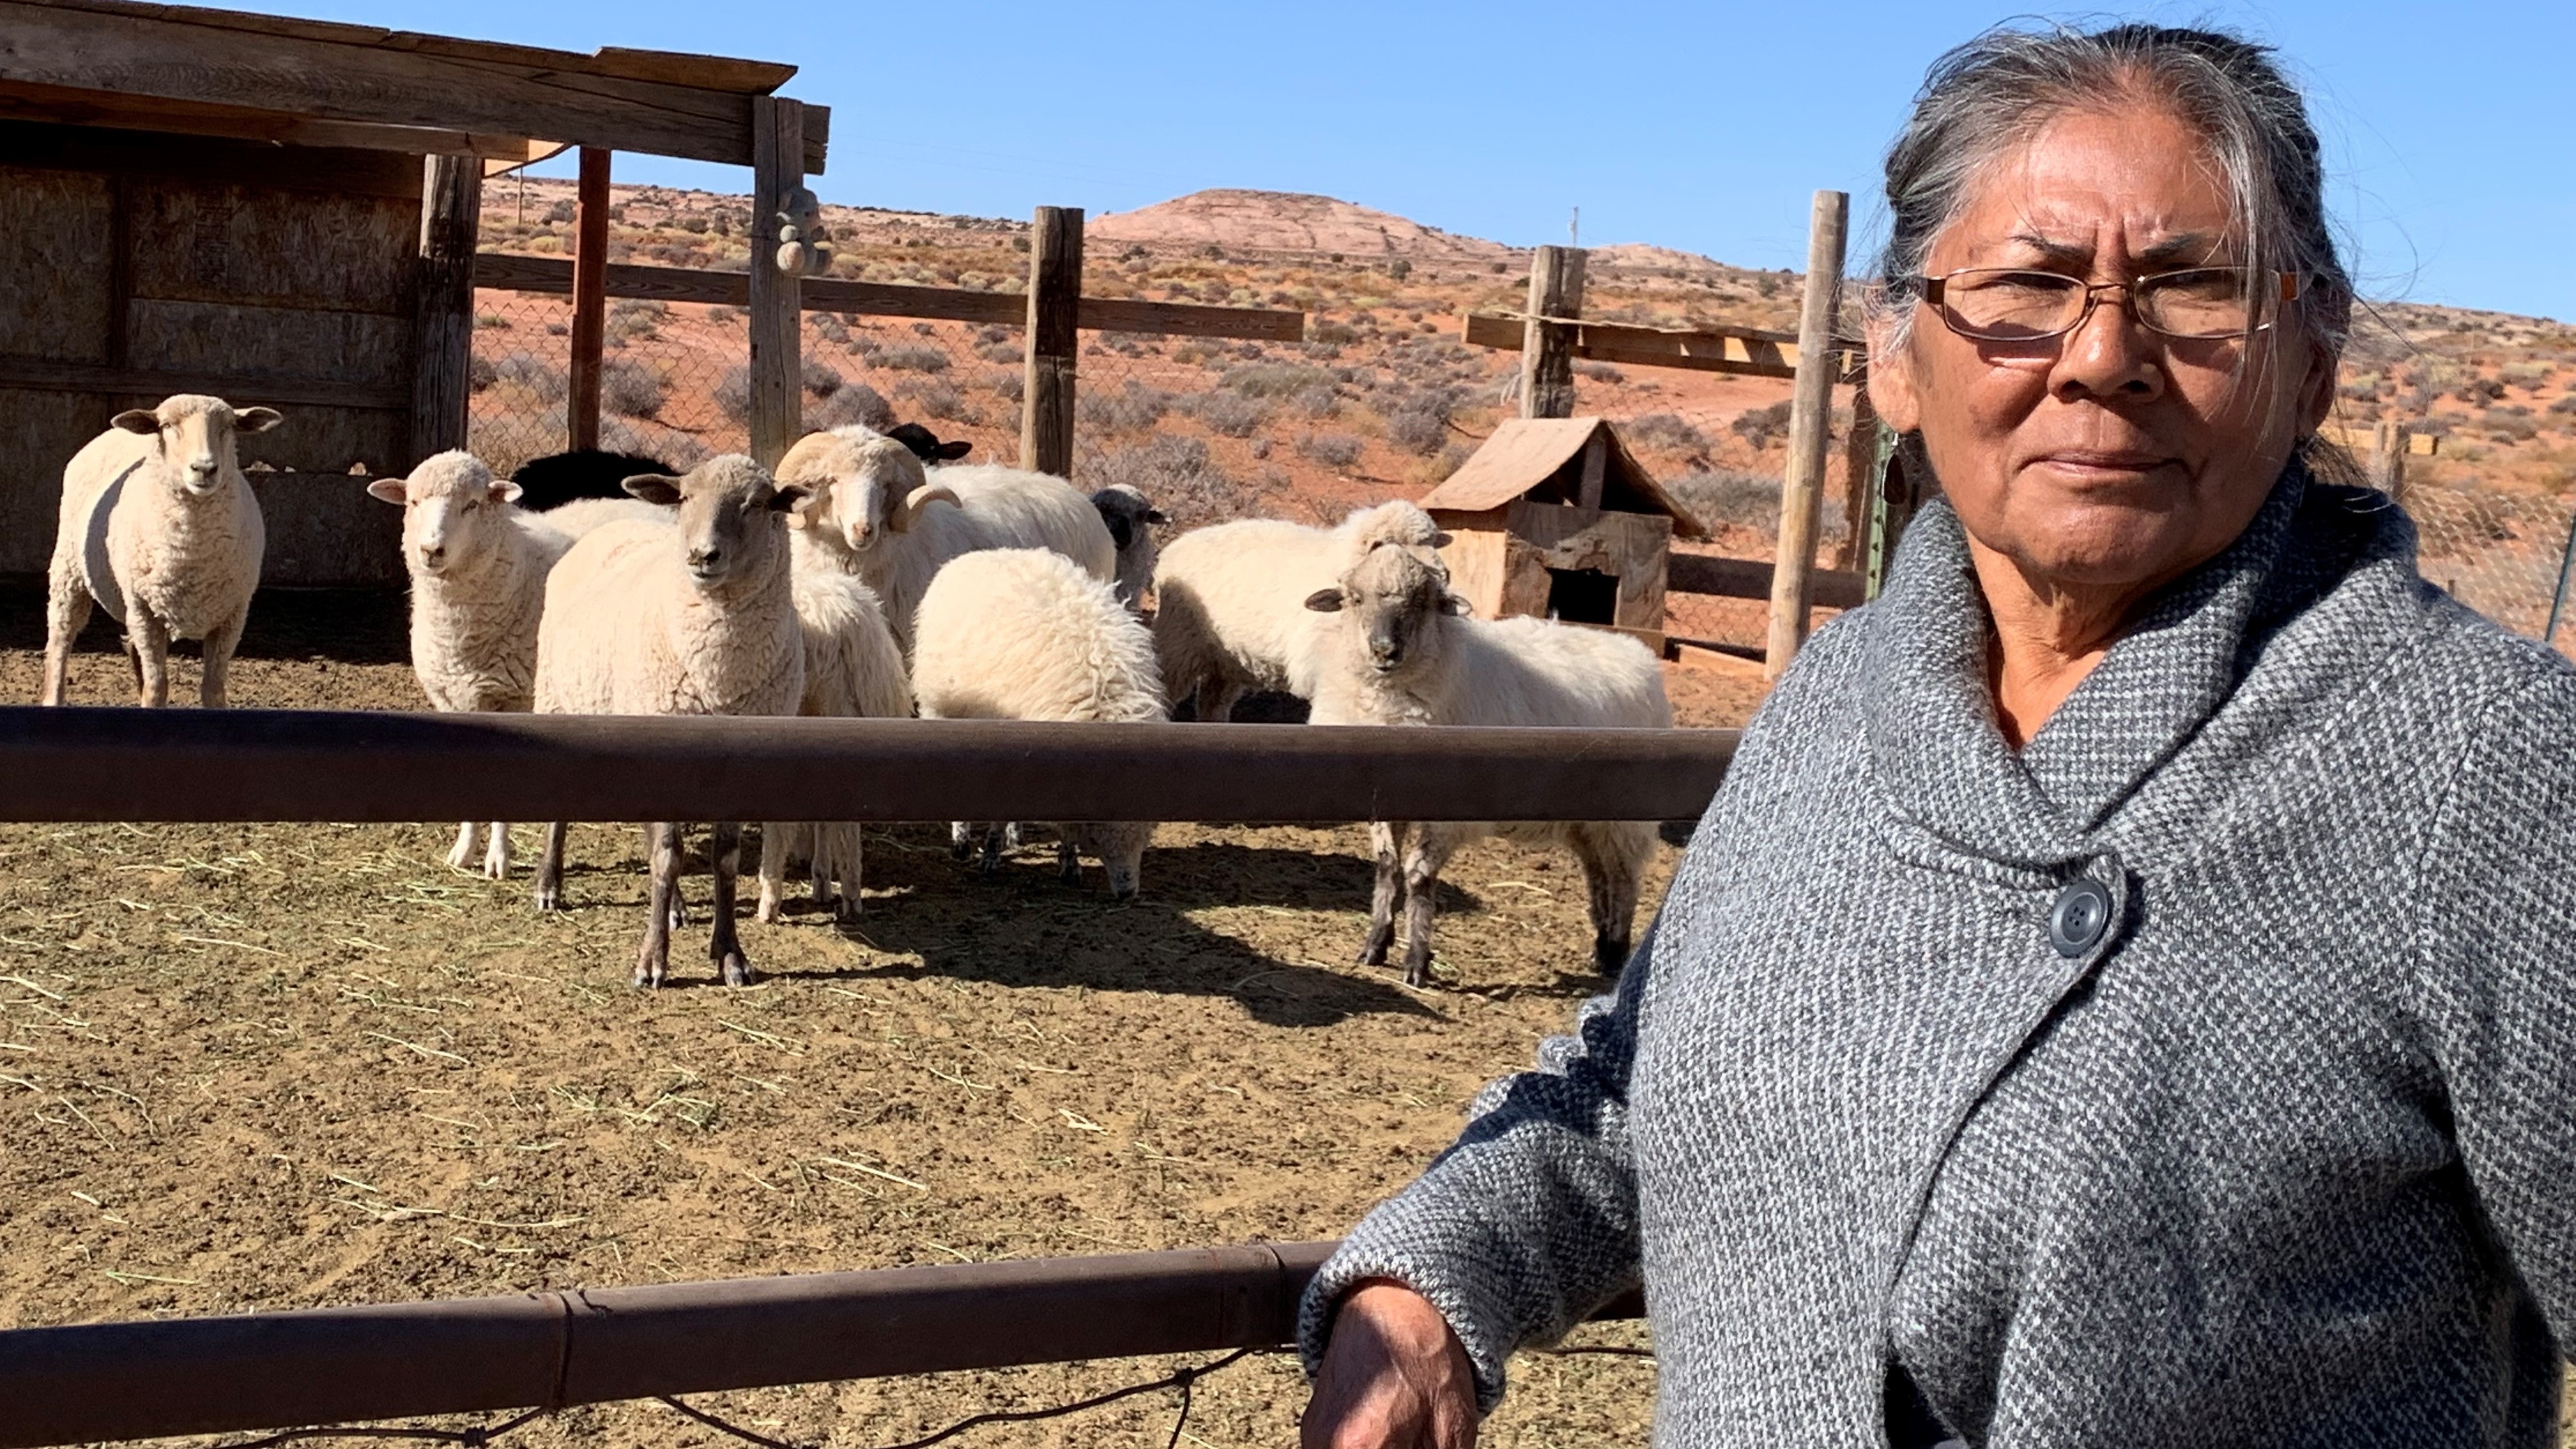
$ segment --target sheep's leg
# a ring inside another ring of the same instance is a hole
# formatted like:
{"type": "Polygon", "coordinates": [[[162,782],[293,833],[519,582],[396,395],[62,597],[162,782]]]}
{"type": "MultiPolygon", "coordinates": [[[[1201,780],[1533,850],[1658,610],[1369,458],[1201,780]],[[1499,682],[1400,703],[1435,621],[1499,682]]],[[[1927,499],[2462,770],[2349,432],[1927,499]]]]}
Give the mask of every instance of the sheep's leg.
{"type": "Polygon", "coordinates": [[[1209,678],[1201,682],[1195,694],[1195,712],[1199,721],[1205,723],[1222,723],[1228,721],[1234,708],[1246,692],[1238,682],[1223,678],[1209,678]]]}
{"type": "Polygon", "coordinates": [[[541,912],[562,910],[562,878],[564,854],[568,825],[564,822],[549,823],[537,868],[534,892],[534,907],[541,912]]]}
{"type": "Polygon", "coordinates": [[[1059,841],[1057,867],[1060,881],[1067,884],[1079,885],[1081,881],[1080,855],[1073,837],[1073,828],[1069,826],[1058,826],[1061,836],[1059,841]]]}
{"type": "Polygon", "coordinates": [[[1394,930],[1393,913],[1402,891],[1398,867],[1409,825],[1401,822],[1371,824],[1371,839],[1375,869],[1370,928],[1357,960],[1363,966],[1384,965],[1393,941],[1394,930]]]}
{"type": "Polygon", "coordinates": [[[807,827],[781,822],[768,822],[764,826],[759,868],[759,893],[755,914],[758,921],[774,923],[781,919],[792,837],[803,833],[807,827]]]}
{"type": "Polygon", "coordinates": [[[951,821],[951,846],[953,858],[962,862],[970,858],[974,851],[973,828],[969,822],[951,821]]]}
{"type": "Polygon", "coordinates": [[[713,876],[713,915],[709,952],[726,986],[751,985],[753,976],[740,944],[735,918],[736,886],[741,856],[739,823],[721,822],[714,825],[709,855],[713,876]]]}
{"type": "Polygon", "coordinates": [[[201,708],[227,708],[229,664],[246,627],[247,609],[246,605],[243,610],[210,629],[204,637],[200,691],[201,708]]]}
{"type": "Polygon", "coordinates": [[[166,625],[138,602],[130,604],[130,646],[134,649],[139,671],[139,703],[144,707],[164,707],[169,701],[169,654],[170,638],[166,625]]]}
{"type": "Polygon", "coordinates": [[[468,821],[460,824],[455,842],[445,859],[451,869],[465,870],[482,846],[481,834],[484,822],[468,821]]]}
{"type": "Polygon", "coordinates": [[[1592,823],[1571,827],[1569,840],[1586,873],[1589,913],[1594,932],[1594,962],[1600,975],[1616,980],[1631,953],[1633,923],[1644,854],[1630,832],[1615,824],[1592,823]]]}
{"type": "Polygon", "coordinates": [[[49,577],[47,608],[47,641],[40,703],[55,707],[66,703],[69,657],[74,641],[91,616],[94,602],[86,587],[58,566],[49,577]]]}
{"type": "Polygon", "coordinates": [[[673,900],[677,893],[678,875],[679,827],[674,823],[659,822],[647,825],[650,880],[648,895],[646,928],[632,982],[637,987],[660,987],[667,974],[673,900]]]}
{"type": "Polygon", "coordinates": [[[496,881],[506,880],[511,862],[511,845],[508,822],[494,821],[489,825],[490,839],[484,858],[484,873],[488,879],[496,881]]]}
{"type": "Polygon", "coordinates": [[[988,877],[999,873],[1004,839],[1004,833],[998,825],[987,823],[981,827],[984,831],[979,873],[988,877]]]}
{"type": "Polygon", "coordinates": [[[1449,833],[1435,826],[1424,826],[1417,834],[1404,862],[1407,944],[1405,977],[1407,984],[1418,988],[1428,985],[1432,932],[1439,873],[1458,844],[1449,833]]]}
{"type": "Polygon", "coordinates": [[[818,833],[830,839],[831,874],[834,890],[832,902],[836,923],[854,924],[862,914],[863,826],[853,822],[820,827],[818,833]]]}

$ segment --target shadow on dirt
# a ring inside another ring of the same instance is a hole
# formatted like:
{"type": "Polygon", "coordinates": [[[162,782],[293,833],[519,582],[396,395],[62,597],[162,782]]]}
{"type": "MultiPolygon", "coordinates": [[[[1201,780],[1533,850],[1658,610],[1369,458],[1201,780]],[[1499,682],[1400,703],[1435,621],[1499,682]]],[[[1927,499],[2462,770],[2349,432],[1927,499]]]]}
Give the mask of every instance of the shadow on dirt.
{"type": "MultiPolygon", "coordinates": [[[[262,589],[254,598],[238,658],[272,660],[320,659],[349,664],[409,664],[407,600],[400,591],[340,589],[262,589]]],[[[42,650],[46,643],[44,582],[41,578],[15,574],[0,580],[0,649],[42,650]]],[[[75,653],[121,654],[121,627],[101,608],[75,641],[75,653]]],[[[193,659],[202,653],[197,643],[174,644],[174,652],[193,659]]]]}

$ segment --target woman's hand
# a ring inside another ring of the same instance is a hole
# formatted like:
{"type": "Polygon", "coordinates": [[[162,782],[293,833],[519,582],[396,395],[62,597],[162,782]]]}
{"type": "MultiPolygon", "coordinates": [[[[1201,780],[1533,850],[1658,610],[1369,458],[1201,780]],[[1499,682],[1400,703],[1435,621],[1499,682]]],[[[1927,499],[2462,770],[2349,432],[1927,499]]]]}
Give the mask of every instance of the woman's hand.
{"type": "Polygon", "coordinates": [[[1340,1305],[1301,1429],[1301,1449],[1473,1449],[1477,1428],[1476,1392],[1471,1366],[1462,1344],[1432,1303],[1403,1285],[1385,1280],[1363,1280],[1340,1305]]]}

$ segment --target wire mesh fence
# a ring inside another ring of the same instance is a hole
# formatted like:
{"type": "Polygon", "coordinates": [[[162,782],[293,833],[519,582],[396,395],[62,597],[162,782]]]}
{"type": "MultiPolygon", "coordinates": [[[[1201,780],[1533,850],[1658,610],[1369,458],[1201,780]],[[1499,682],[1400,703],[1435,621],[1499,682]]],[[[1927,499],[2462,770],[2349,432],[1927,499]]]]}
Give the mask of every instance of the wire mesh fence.
{"type": "MultiPolygon", "coordinates": [[[[2576,511],[2567,499],[2510,493],[2470,486],[2419,486],[2406,491],[2405,506],[2419,532],[2419,567],[2426,578],[2465,604],[2512,631],[2536,638],[2547,636],[2558,604],[2576,511]]],[[[2561,621],[2552,642],[2564,650],[2576,632],[2561,621]]]]}

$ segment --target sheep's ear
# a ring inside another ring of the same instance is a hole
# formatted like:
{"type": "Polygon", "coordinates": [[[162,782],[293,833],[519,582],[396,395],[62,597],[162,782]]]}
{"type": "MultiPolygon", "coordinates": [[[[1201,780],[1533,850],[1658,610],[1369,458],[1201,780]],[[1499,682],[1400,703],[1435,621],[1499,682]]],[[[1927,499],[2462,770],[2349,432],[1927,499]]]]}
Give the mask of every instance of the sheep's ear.
{"type": "Polygon", "coordinates": [[[947,486],[936,484],[927,484],[912,491],[889,520],[889,527],[898,532],[908,531],[911,524],[928,505],[934,502],[944,501],[954,506],[963,507],[960,498],[947,486]]]}
{"type": "Polygon", "coordinates": [[[366,490],[369,495],[381,501],[399,506],[407,504],[407,480],[398,478],[378,478],[368,484],[366,490]]]}
{"type": "Polygon", "coordinates": [[[971,451],[972,442],[964,440],[956,440],[940,444],[934,451],[933,457],[941,461],[951,461],[963,458],[971,451]]]}
{"type": "Polygon", "coordinates": [[[1472,607],[1467,599],[1455,593],[1443,593],[1442,608],[1445,613],[1454,616],[1468,616],[1472,611],[1472,607]]]}
{"type": "Polygon", "coordinates": [[[789,514],[788,522],[791,527],[804,527],[804,517],[813,499],[812,491],[801,485],[787,484],[776,488],[765,506],[769,511],[789,514]]]}
{"type": "Polygon", "coordinates": [[[645,474],[627,477],[622,483],[623,490],[631,496],[660,506],[676,506],[681,500],[680,480],[669,476],[645,474]]]}
{"type": "Polygon", "coordinates": [[[262,432],[274,427],[283,421],[282,415],[276,410],[265,407],[255,407],[236,412],[234,425],[237,432],[248,433],[262,432]]]}
{"type": "Polygon", "coordinates": [[[1167,515],[1157,508],[1149,508],[1144,515],[1144,521],[1153,524],[1166,524],[1170,521],[1167,515]]]}
{"type": "Polygon", "coordinates": [[[119,413],[111,421],[111,426],[129,432],[148,436],[157,434],[161,426],[157,414],[151,410],[135,409],[119,413]]]}
{"type": "Polygon", "coordinates": [[[519,483],[511,480],[494,480],[488,487],[488,496],[491,502],[509,504],[518,502],[524,491],[519,483]]]}
{"type": "Polygon", "coordinates": [[[1343,607],[1343,597],[1340,588],[1317,590],[1304,600],[1304,608],[1311,611],[1327,613],[1340,612],[1343,607]]]}
{"type": "Polygon", "coordinates": [[[1435,531],[1429,541],[1429,547],[1436,550],[1448,547],[1453,541],[1453,536],[1445,531],[1435,531]]]}

